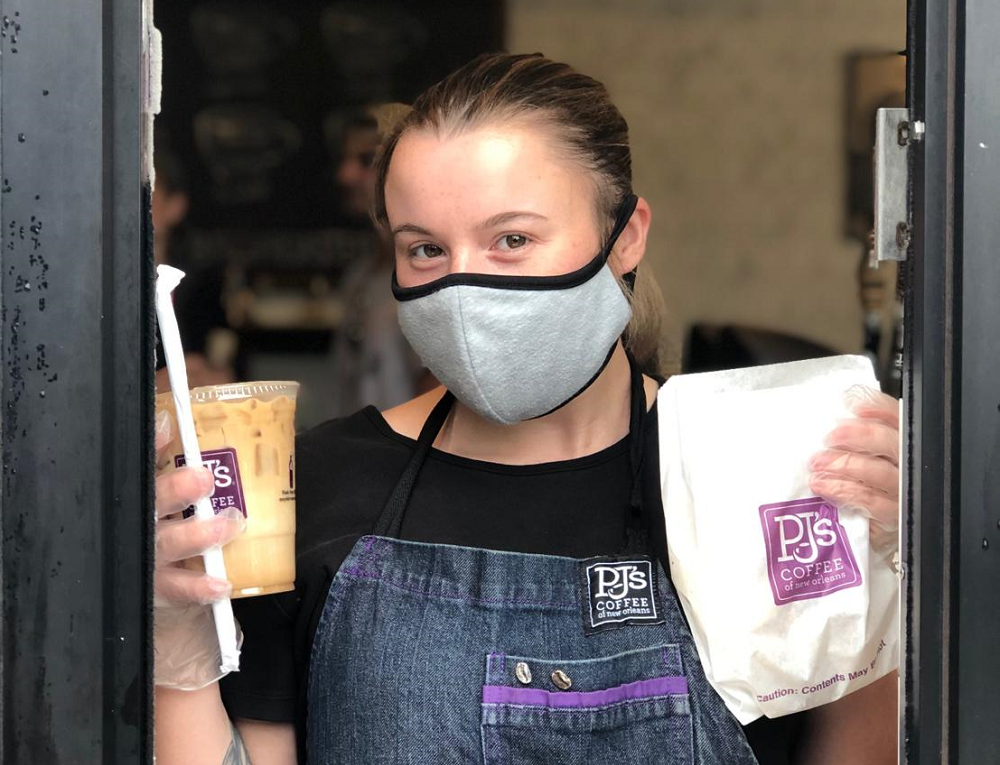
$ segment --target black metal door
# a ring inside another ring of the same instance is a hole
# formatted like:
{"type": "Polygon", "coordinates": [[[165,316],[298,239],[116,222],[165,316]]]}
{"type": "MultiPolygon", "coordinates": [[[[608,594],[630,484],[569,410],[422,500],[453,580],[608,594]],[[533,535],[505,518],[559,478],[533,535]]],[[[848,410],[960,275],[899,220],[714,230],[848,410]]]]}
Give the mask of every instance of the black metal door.
{"type": "Polygon", "coordinates": [[[140,82],[141,2],[135,0],[0,0],[0,159],[3,183],[0,207],[2,282],[2,593],[2,763],[136,763],[150,761],[148,544],[152,538],[149,505],[151,373],[149,293],[151,262],[144,254],[140,82]]]}
{"type": "Polygon", "coordinates": [[[903,552],[907,573],[904,618],[906,640],[902,749],[907,763],[975,765],[1000,762],[1000,727],[997,723],[1000,673],[1000,598],[1000,343],[1000,276],[998,196],[1000,185],[1000,55],[1000,5],[994,0],[912,0],[909,9],[909,93],[911,118],[926,123],[925,139],[912,148],[913,243],[906,278],[908,324],[904,357],[909,459],[903,481],[908,512],[903,552]]]}

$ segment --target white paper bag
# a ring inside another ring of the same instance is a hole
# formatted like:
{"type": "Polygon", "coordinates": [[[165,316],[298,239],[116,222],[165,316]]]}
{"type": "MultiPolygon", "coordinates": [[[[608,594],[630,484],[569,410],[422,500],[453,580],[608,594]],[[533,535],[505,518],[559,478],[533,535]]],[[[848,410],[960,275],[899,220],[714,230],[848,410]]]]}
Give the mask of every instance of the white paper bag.
{"type": "Polygon", "coordinates": [[[840,419],[850,417],[843,395],[854,383],[878,387],[869,360],[858,356],[838,357],[714,373],[674,376],[662,387],[658,397],[661,478],[671,576],[688,619],[708,679],[738,720],[745,725],[761,716],[776,717],[834,701],[898,667],[898,578],[890,559],[870,551],[868,518],[854,510],[829,506],[810,492],[808,462],[840,419]]]}

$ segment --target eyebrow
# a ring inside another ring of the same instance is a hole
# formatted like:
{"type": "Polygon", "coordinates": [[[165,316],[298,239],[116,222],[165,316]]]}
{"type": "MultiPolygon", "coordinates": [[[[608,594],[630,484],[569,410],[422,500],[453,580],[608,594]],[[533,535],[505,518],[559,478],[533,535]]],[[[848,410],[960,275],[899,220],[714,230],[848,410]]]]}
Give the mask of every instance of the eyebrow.
{"type": "Polygon", "coordinates": [[[540,220],[547,220],[546,216],[530,211],[512,211],[497,214],[479,224],[476,228],[483,229],[487,229],[499,226],[519,218],[530,218],[540,220]]]}
{"type": "MultiPolygon", "coordinates": [[[[539,220],[549,220],[543,215],[529,211],[509,211],[492,216],[475,227],[481,230],[490,229],[520,218],[529,218],[539,220]]],[[[392,229],[391,233],[393,237],[403,233],[413,233],[426,236],[432,236],[431,232],[415,224],[406,223],[392,229]]]]}
{"type": "Polygon", "coordinates": [[[431,236],[431,232],[414,224],[406,223],[392,229],[392,236],[394,237],[402,233],[414,233],[426,236],[431,236]]]}

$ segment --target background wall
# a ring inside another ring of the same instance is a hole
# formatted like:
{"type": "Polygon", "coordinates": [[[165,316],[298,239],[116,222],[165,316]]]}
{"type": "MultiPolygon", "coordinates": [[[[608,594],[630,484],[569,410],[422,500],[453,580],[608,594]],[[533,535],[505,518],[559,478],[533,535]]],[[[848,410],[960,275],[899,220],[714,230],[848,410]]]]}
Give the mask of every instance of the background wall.
{"type": "Polygon", "coordinates": [[[678,348],[683,328],[693,321],[738,322],[797,334],[847,352],[860,349],[862,321],[856,279],[862,244],[845,236],[844,56],[859,50],[899,51],[905,47],[905,0],[507,0],[507,49],[516,52],[540,51],[557,60],[564,60],[605,83],[631,126],[636,191],[650,201],[655,216],[647,258],[657,276],[668,304],[671,341],[678,348]]]}

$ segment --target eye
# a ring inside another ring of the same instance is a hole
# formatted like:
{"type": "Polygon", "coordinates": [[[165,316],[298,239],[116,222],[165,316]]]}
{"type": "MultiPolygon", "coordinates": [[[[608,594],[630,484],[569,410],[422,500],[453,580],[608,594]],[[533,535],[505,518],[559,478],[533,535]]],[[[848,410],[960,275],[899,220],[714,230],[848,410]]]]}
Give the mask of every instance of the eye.
{"type": "Polygon", "coordinates": [[[498,243],[501,250],[515,250],[524,247],[529,241],[527,236],[520,234],[509,234],[502,236],[498,243]]]}
{"type": "Polygon", "coordinates": [[[444,254],[443,250],[435,245],[431,244],[422,244],[410,249],[409,254],[412,259],[423,260],[427,260],[437,258],[444,254]]]}

